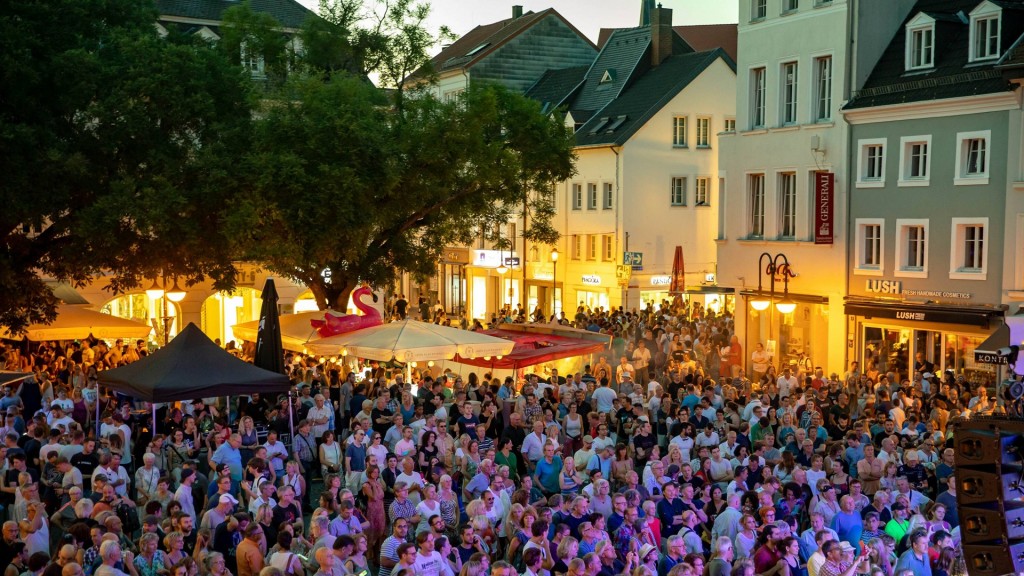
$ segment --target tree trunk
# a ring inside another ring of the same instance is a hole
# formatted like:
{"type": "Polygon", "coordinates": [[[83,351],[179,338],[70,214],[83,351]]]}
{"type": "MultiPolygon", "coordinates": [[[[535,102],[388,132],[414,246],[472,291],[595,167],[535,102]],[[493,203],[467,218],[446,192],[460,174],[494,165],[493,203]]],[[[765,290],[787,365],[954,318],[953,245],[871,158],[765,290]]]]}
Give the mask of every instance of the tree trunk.
{"type": "Polygon", "coordinates": [[[343,313],[347,308],[351,293],[357,286],[356,280],[343,277],[335,273],[330,283],[326,282],[322,277],[310,278],[305,279],[306,284],[313,294],[319,310],[331,309],[343,313]]]}

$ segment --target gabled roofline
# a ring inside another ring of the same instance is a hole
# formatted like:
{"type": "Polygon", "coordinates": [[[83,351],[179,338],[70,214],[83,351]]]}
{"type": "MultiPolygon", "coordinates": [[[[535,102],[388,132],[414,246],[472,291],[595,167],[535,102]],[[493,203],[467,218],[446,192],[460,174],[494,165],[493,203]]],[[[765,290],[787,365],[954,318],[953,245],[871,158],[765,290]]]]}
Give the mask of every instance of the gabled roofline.
{"type": "Polygon", "coordinates": [[[586,41],[593,49],[597,50],[597,46],[584,34],[578,30],[575,26],[557,11],[553,8],[548,8],[542,11],[522,16],[520,18],[534,17],[533,22],[521,27],[521,28],[512,34],[506,37],[499,42],[487,47],[474,55],[471,59],[460,66],[452,69],[461,68],[468,69],[484,58],[534,26],[539,22],[548,16],[554,15],[570,28],[576,35],[586,41]]]}

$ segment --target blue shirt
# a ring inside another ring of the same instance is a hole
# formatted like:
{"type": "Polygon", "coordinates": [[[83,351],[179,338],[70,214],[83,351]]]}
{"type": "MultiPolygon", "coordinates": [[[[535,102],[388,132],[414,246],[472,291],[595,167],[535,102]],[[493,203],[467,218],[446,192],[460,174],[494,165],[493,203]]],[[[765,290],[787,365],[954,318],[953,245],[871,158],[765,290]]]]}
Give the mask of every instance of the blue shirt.
{"type": "Polygon", "coordinates": [[[211,460],[219,465],[227,464],[230,469],[231,479],[234,481],[241,481],[243,477],[243,465],[240,450],[233,448],[229,442],[224,442],[214,453],[211,460]]]}
{"type": "Polygon", "coordinates": [[[535,475],[538,485],[542,487],[546,493],[560,493],[559,476],[563,467],[562,459],[559,455],[555,455],[549,464],[545,458],[541,458],[537,463],[535,471],[535,475]]]}
{"type": "Polygon", "coordinates": [[[587,466],[588,471],[596,470],[600,470],[603,478],[611,478],[611,468],[612,458],[604,459],[597,454],[594,454],[591,458],[587,466]]]}
{"type": "Polygon", "coordinates": [[[894,569],[894,573],[899,573],[904,570],[911,570],[917,576],[932,576],[932,572],[927,551],[921,560],[917,557],[913,549],[907,549],[899,558],[894,569]]]}
{"type": "Polygon", "coordinates": [[[841,511],[833,517],[831,528],[838,534],[839,540],[847,542],[854,547],[856,556],[860,554],[860,545],[861,535],[863,531],[863,521],[860,515],[856,512],[846,513],[841,511]]]}

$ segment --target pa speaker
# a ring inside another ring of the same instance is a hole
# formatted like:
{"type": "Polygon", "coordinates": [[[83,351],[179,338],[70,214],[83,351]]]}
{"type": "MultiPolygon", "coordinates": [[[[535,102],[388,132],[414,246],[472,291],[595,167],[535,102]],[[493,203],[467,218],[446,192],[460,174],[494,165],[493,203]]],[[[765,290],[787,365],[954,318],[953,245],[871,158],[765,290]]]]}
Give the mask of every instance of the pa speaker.
{"type": "Polygon", "coordinates": [[[1024,419],[1003,417],[978,417],[968,420],[958,420],[954,424],[956,498],[959,513],[963,552],[968,574],[992,576],[1024,572],[1024,466],[1024,419]]]}

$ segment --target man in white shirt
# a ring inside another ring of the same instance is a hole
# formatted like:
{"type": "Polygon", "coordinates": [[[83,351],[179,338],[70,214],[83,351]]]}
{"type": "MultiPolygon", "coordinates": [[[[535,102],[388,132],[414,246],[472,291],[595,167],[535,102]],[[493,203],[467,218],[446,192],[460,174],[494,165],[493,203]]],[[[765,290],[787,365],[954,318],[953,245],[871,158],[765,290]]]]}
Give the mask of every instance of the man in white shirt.
{"type": "Polygon", "coordinates": [[[278,441],[278,435],[276,431],[272,430],[268,432],[267,441],[262,445],[266,449],[268,461],[273,468],[277,478],[284,477],[285,467],[285,461],[288,457],[288,450],[284,443],[278,441]]]}
{"type": "Polygon", "coordinates": [[[314,406],[308,412],[307,419],[311,424],[311,434],[318,440],[322,437],[323,433],[328,430],[329,425],[332,415],[332,409],[325,404],[325,397],[321,394],[317,394],[314,398],[314,406]]]}
{"type": "Polygon", "coordinates": [[[434,551],[434,534],[428,531],[418,533],[417,540],[418,549],[413,564],[416,576],[443,576],[447,574],[445,561],[438,552],[434,551]]]}
{"type": "Polygon", "coordinates": [[[120,454],[113,453],[108,456],[104,455],[100,457],[100,465],[94,470],[92,476],[93,480],[93,490],[96,491],[95,480],[98,474],[102,474],[106,476],[108,484],[114,487],[116,494],[123,497],[127,497],[127,488],[130,478],[124,467],[120,465],[121,461],[120,454]]]}
{"type": "Polygon", "coordinates": [[[777,380],[778,391],[779,398],[784,398],[790,395],[792,391],[796,389],[799,385],[798,380],[795,375],[793,375],[790,367],[786,366],[783,370],[783,374],[777,380]]]}
{"type": "Polygon", "coordinates": [[[72,418],[68,416],[64,410],[63,405],[57,402],[54,402],[47,416],[47,423],[50,429],[59,429],[66,433],[70,430],[71,426],[74,422],[72,418]]]}
{"type": "Polygon", "coordinates": [[[527,435],[524,440],[521,450],[525,457],[528,466],[531,472],[536,463],[543,455],[543,450],[547,437],[544,433],[544,423],[538,419],[533,425],[533,432],[527,435]]]}
{"type": "Polygon", "coordinates": [[[181,471],[181,479],[180,484],[175,492],[174,500],[182,506],[182,512],[188,515],[192,518],[193,523],[197,521],[196,512],[192,495],[192,486],[195,481],[195,471],[191,469],[185,469],[181,471]]]}

